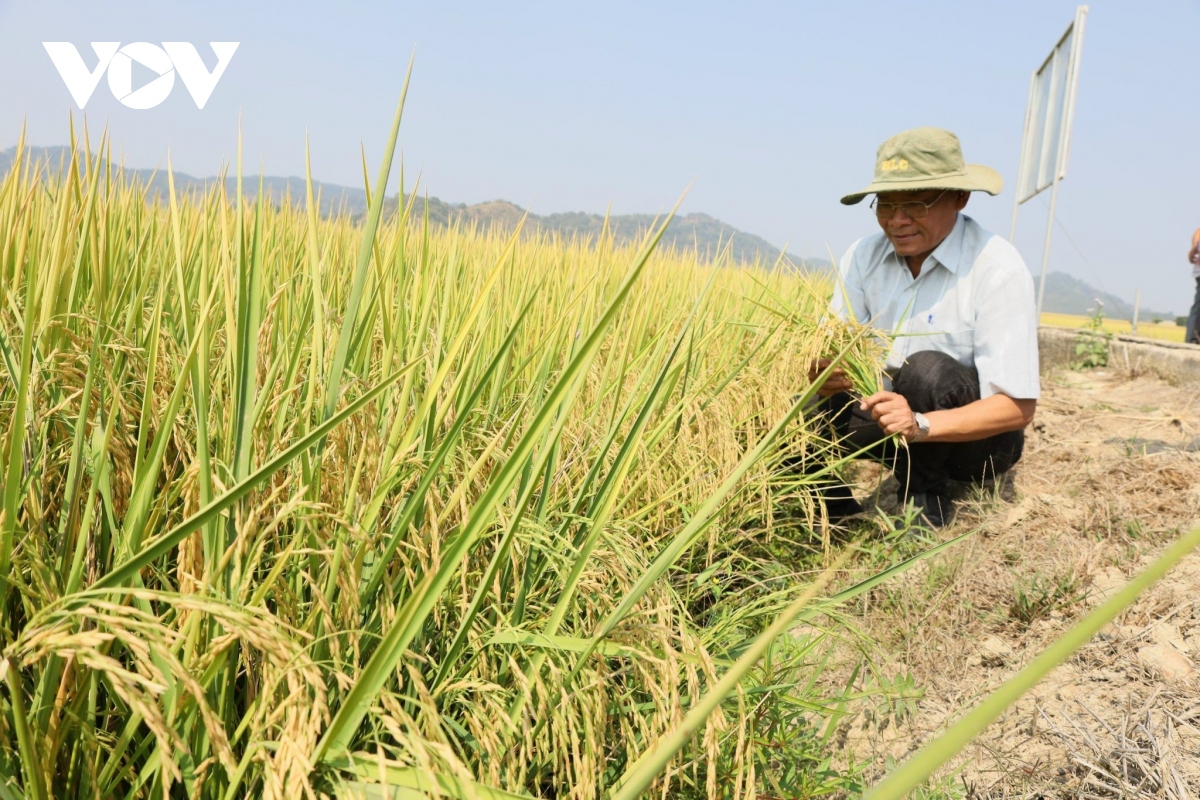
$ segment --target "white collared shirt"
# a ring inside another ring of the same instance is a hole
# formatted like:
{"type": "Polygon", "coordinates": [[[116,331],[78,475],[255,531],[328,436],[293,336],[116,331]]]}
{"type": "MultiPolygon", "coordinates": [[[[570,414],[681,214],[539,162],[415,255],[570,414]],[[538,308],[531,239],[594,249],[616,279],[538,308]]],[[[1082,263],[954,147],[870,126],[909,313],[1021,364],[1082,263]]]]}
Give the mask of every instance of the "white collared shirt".
{"type": "Polygon", "coordinates": [[[848,311],[857,319],[896,336],[886,361],[887,369],[901,368],[910,353],[926,350],[940,351],[978,370],[981,398],[1001,393],[1016,399],[1037,399],[1040,395],[1036,310],[1032,276],[1016,249],[1007,240],[986,231],[970,217],[960,213],[953,229],[924,262],[916,279],[882,231],[852,243],[839,266],[840,285],[834,288],[830,309],[844,319],[848,311]]]}

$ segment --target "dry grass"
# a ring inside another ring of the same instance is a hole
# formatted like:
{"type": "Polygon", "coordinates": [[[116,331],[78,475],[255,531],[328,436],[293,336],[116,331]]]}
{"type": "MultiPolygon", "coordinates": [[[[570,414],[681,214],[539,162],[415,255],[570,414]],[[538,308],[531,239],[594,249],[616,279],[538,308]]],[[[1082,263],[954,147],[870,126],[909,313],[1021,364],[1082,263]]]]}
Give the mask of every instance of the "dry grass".
{"type": "MultiPolygon", "coordinates": [[[[910,672],[925,694],[910,722],[900,727],[851,739],[855,750],[878,764],[885,754],[900,757],[915,750],[1059,636],[1071,622],[1115,590],[1181,529],[1200,517],[1200,405],[1191,389],[1171,387],[1149,377],[1130,380],[1115,373],[1061,373],[1043,381],[1044,396],[1016,476],[1014,502],[977,491],[960,500],[960,516],[942,538],[974,528],[980,532],[963,546],[879,589],[859,610],[855,621],[878,645],[877,661],[886,672],[910,672]]],[[[1200,606],[1193,591],[1200,579],[1200,556],[1192,555],[1118,618],[1117,622],[1054,672],[966,750],[953,769],[960,789],[964,780],[980,797],[1184,797],[1179,787],[1200,794],[1200,707],[1194,702],[1198,673],[1167,679],[1147,659],[1146,647],[1159,643],[1200,665],[1200,606]],[[1112,776],[1120,772],[1131,787],[1141,781],[1138,793],[1122,795],[1112,776]]],[[[877,469],[862,471],[869,489],[879,481],[877,469]]]]}

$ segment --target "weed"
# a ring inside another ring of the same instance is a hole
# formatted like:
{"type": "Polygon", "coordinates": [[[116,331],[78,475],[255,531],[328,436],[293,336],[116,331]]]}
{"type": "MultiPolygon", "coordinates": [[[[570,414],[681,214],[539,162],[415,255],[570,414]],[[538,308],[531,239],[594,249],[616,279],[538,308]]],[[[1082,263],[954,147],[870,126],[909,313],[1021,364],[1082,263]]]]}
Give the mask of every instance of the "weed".
{"type": "Polygon", "coordinates": [[[1080,581],[1072,568],[1063,573],[1058,573],[1048,576],[1040,572],[1035,572],[1029,576],[1017,579],[1013,588],[1013,599],[1009,607],[1008,616],[1023,627],[1027,627],[1035,621],[1048,617],[1053,611],[1064,611],[1082,602],[1086,596],[1080,581]]]}
{"type": "Polygon", "coordinates": [[[1126,521],[1125,528],[1125,533],[1131,541],[1137,541],[1143,538],[1145,534],[1141,521],[1135,519],[1126,521]]]}
{"type": "Polygon", "coordinates": [[[1104,319],[1103,302],[1097,298],[1095,308],[1089,309],[1091,313],[1075,341],[1075,358],[1070,365],[1074,369],[1088,369],[1108,366],[1109,344],[1113,334],[1104,330],[1104,319]]]}

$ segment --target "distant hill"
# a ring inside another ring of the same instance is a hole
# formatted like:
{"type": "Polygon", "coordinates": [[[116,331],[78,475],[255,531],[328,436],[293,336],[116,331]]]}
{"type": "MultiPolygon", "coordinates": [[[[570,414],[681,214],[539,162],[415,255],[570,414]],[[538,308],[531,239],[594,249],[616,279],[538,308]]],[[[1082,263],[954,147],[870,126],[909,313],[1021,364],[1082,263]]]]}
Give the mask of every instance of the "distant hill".
{"type": "MultiPolygon", "coordinates": [[[[728,246],[733,260],[740,263],[760,263],[770,267],[780,259],[781,251],[759,236],[742,231],[707,214],[691,213],[673,219],[663,238],[664,245],[698,252],[704,258],[713,259],[728,246]]],[[[434,197],[417,199],[413,214],[418,219],[424,216],[427,202],[430,222],[443,225],[465,222],[511,230],[527,211],[504,199],[470,205],[449,203],[434,197]]],[[[566,236],[596,236],[605,224],[603,215],[580,212],[568,212],[544,215],[528,214],[525,228],[550,231],[566,236]]],[[[319,197],[321,213],[326,216],[344,214],[356,219],[363,217],[368,209],[364,189],[314,181],[313,190],[319,197]]],[[[654,224],[656,217],[648,213],[609,216],[608,225],[617,243],[640,239],[654,224]]],[[[264,190],[273,203],[288,196],[301,203],[307,194],[303,177],[270,177],[262,178],[264,190]]],[[[150,194],[167,195],[168,186],[165,172],[145,169],[126,169],[127,173],[140,179],[148,185],[150,194]]],[[[29,147],[31,159],[47,162],[54,171],[70,157],[69,147],[29,147]]],[[[177,192],[193,193],[212,185],[216,178],[198,178],[177,171],[174,175],[177,192]]],[[[797,266],[819,271],[832,269],[827,259],[801,257],[788,252],[787,259],[797,266]]],[[[8,173],[15,155],[15,147],[0,152],[0,178],[8,173]]],[[[259,176],[245,175],[243,187],[249,197],[257,196],[259,176]]],[[[396,196],[385,199],[385,214],[394,214],[397,207],[396,196]]],[[[227,191],[235,192],[236,178],[225,177],[227,191]]]]}
{"type": "MultiPolygon", "coordinates": [[[[1103,301],[1104,316],[1114,319],[1132,320],[1134,308],[1133,304],[1113,295],[1094,288],[1082,280],[1060,272],[1050,272],[1047,276],[1043,308],[1044,312],[1085,315],[1089,315],[1096,306],[1096,299],[1103,301]]],[[[1145,321],[1150,320],[1156,317],[1166,320],[1174,319],[1175,313],[1154,311],[1144,307],[1139,310],[1139,319],[1145,321]]],[[[1035,291],[1039,279],[1039,275],[1034,275],[1035,291]]],[[[1186,307],[1182,313],[1186,313],[1186,307]]]]}
{"type": "MultiPolygon", "coordinates": [[[[779,260],[781,251],[759,236],[739,230],[707,214],[693,213],[676,217],[668,227],[662,243],[680,249],[694,250],[709,259],[714,258],[728,245],[733,261],[745,263],[758,261],[769,267],[779,260]]],[[[428,200],[430,220],[445,224],[456,222],[472,222],[484,227],[492,225],[511,231],[526,212],[524,208],[506,200],[497,200],[472,205],[460,204],[452,205],[431,196],[428,200]]],[[[604,215],[579,212],[566,212],[543,215],[529,214],[524,225],[566,236],[594,237],[600,233],[605,223],[604,215]]],[[[655,225],[657,217],[650,214],[611,215],[608,219],[608,227],[617,242],[640,239],[655,225]]],[[[787,259],[794,265],[816,270],[829,270],[832,264],[826,259],[804,258],[788,252],[787,259]]],[[[419,198],[412,214],[416,216],[424,213],[425,203],[424,198],[419,198]]]]}

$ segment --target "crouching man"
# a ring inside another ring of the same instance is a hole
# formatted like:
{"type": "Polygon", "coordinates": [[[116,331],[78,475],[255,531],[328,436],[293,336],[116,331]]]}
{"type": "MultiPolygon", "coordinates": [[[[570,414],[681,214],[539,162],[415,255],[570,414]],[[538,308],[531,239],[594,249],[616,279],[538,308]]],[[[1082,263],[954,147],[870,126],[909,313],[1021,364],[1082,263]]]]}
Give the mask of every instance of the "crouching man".
{"type": "MultiPolygon", "coordinates": [[[[874,193],[871,206],[882,232],[855,241],[839,264],[840,284],[833,292],[831,313],[868,323],[895,336],[885,367],[890,387],[863,399],[849,395],[850,383],[839,369],[820,388],[821,406],[844,450],[851,452],[869,447],[868,456],[893,462],[902,502],[913,502],[929,524],[939,527],[950,520],[952,509],[947,493],[948,480],[982,482],[1008,471],[1021,457],[1025,428],[1032,421],[1040,392],[1034,293],[1031,275],[1015,248],[962,213],[973,190],[998,195],[1003,179],[991,168],[964,163],[958,138],[948,131],[929,127],[905,131],[885,141],[877,151],[874,183],[841,199],[849,206],[874,193]],[[896,447],[892,433],[906,439],[908,447],[896,447]]],[[[833,486],[824,492],[828,514],[836,520],[862,510],[845,486],[833,486]]],[[[810,381],[828,365],[827,361],[813,364],[810,381]]]]}

